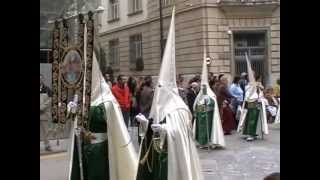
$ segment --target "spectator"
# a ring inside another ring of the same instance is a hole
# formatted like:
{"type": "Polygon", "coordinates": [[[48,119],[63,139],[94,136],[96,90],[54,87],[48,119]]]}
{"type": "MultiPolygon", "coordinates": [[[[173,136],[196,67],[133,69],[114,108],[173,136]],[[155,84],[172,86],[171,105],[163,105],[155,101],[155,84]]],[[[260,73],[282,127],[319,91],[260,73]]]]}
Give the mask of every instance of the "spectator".
{"type": "Polygon", "coordinates": [[[137,103],[136,96],[137,89],[136,91],[137,86],[137,82],[134,77],[130,76],[127,83],[130,93],[131,100],[130,107],[131,107],[130,110],[130,122],[131,126],[134,126],[135,122],[134,120],[136,115],[139,113],[138,110],[137,105],[138,107],[137,103]]]}
{"type": "MultiPolygon", "coordinates": [[[[140,98],[140,104],[139,102],[140,111],[145,117],[149,117],[150,112],[152,104],[154,92],[152,80],[152,77],[150,76],[146,76],[144,80],[144,82],[140,89],[141,89],[140,98]]],[[[141,140],[141,138],[139,135],[138,137],[138,141],[140,144],[141,140]]],[[[140,134],[140,128],[138,128],[138,134],[140,134]]]]}
{"type": "Polygon", "coordinates": [[[215,76],[214,75],[212,72],[209,72],[209,77],[208,75],[209,86],[211,81],[212,82],[213,81],[215,76]]]}
{"type": "MultiPolygon", "coordinates": [[[[105,74],[108,74],[110,83],[111,84],[110,88],[113,88],[111,87],[115,84],[114,81],[114,77],[112,68],[109,66],[108,66],[106,71],[105,74]]],[[[108,81],[107,83],[109,84],[108,81]]]]}
{"type": "Polygon", "coordinates": [[[119,75],[117,79],[117,83],[112,87],[112,92],[115,97],[117,100],[120,106],[125,123],[128,128],[128,126],[130,115],[130,104],[131,100],[130,93],[129,89],[125,82],[126,80],[123,75],[119,75]]]}
{"type": "Polygon", "coordinates": [[[277,112],[279,104],[279,102],[277,98],[275,98],[274,91],[272,87],[266,89],[264,94],[266,101],[267,118],[268,123],[273,123],[275,119],[277,112]]]}
{"type": "MultiPolygon", "coordinates": [[[[231,101],[233,113],[234,112],[236,115],[238,107],[242,105],[243,101],[243,90],[241,89],[239,81],[240,81],[240,77],[239,76],[235,76],[232,84],[231,85],[229,90],[231,95],[234,97],[231,101]]],[[[239,121],[239,117],[235,117],[237,123],[239,121]]]]}
{"type": "Polygon", "coordinates": [[[104,76],[105,79],[107,84],[108,84],[111,89],[113,85],[113,82],[111,80],[111,75],[109,73],[105,73],[104,76]]]}
{"type": "Polygon", "coordinates": [[[140,105],[141,93],[142,87],[144,83],[144,77],[142,76],[140,76],[137,81],[136,94],[137,107],[137,111],[140,113],[141,112],[140,105]]]}
{"type": "Polygon", "coordinates": [[[258,87],[258,92],[259,94],[261,89],[263,92],[264,88],[264,87],[262,83],[262,78],[258,73],[255,77],[257,85],[259,88],[258,87]]]}
{"type": "Polygon", "coordinates": [[[248,77],[247,73],[243,72],[242,71],[239,82],[241,88],[243,92],[243,99],[245,96],[245,87],[247,86],[248,82],[248,77]]]}
{"type": "Polygon", "coordinates": [[[274,90],[275,96],[276,98],[280,98],[280,79],[277,79],[276,86],[275,84],[274,90]]]}
{"type": "Polygon", "coordinates": [[[47,151],[52,151],[48,137],[49,121],[51,121],[51,102],[52,92],[49,87],[44,84],[44,78],[42,74],[40,74],[40,127],[43,133],[45,149],[47,151]]]}
{"type": "Polygon", "coordinates": [[[217,82],[217,78],[218,77],[214,76],[210,79],[209,80],[209,85],[212,91],[214,91],[214,87],[216,82],[217,82]]]}
{"type": "Polygon", "coordinates": [[[218,92],[219,94],[218,89],[221,83],[221,79],[224,75],[225,74],[220,74],[218,77],[218,78],[214,85],[212,90],[213,90],[215,94],[218,94],[218,92]]]}
{"type": "Polygon", "coordinates": [[[194,78],[195,78],[195,82],[199,84],[201,84],[201,77],[198,73],[194,78]]]}
{"type": "Polygon", "coordinates": [[[186,104],[188,104],[187,99],[187,94],[186,89],[183,87],[184,77],[180,74],[179,73],[177,82],[178,90],[180,96],[186,104]]]}
{"type": "Polygon", "coordinates": [[[146,76],[144,80],[144,82],[141,88],[141,94],[139,106],[140,106],[140,111],[144,116],[148,117],[149,115],[152,103],[153,96],[154,92],[153,87],[152,80],[151,76],[146,76]]]}
{"type": "Polygon", "coordinates": [[[240,78],[239,76],[235,76],[233,82],[230,87],[230,91],[231,95],[235,97],[237,101],[242,102],[243,100],[243,91],[241,87],[240,86],[240,82],[239,84],[240,78]]]}
{"type": "Polygon", "coordinates": [[[200,88],[199,89],[199,84],[195,82],[193,82],[189,85],[191,86],[188,88],[187,94],[187,98],[188,106],[193,116],[193,105],[196,98],[199,92],[200,88]]]}
{"type": "Polygon", "coordinates": [[[230,102],[232,98],[234,98],[230,93],[228,87],[228,81],[226,77],[221,76],[219,86],[217,90],[218,90],[217,100],[218,102],[218,106],[220,110],[220,115],[222,120],[222,124],[224,132],[226,135],[231,134],[231,131],[235,129],[236,125],[235,119],[234,118],[234,114],[231,108],[230,107],[230,102]]]}

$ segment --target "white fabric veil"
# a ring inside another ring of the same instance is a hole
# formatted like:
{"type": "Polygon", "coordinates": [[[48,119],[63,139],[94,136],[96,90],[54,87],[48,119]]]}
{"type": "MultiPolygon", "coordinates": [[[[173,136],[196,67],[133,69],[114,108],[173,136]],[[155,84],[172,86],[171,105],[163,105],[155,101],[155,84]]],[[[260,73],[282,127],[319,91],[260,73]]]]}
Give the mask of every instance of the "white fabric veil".
{"type": "MultiPolygon", "coordinates": [[[[207,89],[207,92],[208,96],[214,100],[214,114],[212,122],[211,140],[210,144],[217,145],[223,147],[225,147],[225,143],[223,130],[221,122],[221,118],[220,116],[219,109],[215,94],[211,89],[208,82],[208,73],[206,61],[206,52],[204,49],[203,62],[202,72],[201,83],[201,87],[200,91],[197,96],[193,105],[193,109],[195,110],[196,105],[200,97],[202,96],[203,92],[203,85],[206,85],[207,89]]],[[[195,137],[195,127],[194,129],[194,133],[193,133],[195,137]]]]}
{"type": "Polygon", "coordinates": [[[164,54],[159,77],[155,92],[151,109],[150,118],[153,118],[154,122],[158,123],[166,119],[166,125],[168,148],[168,180],[203,180],[198,153],[191,137],[191,115],[190,111],[179,95],[176,83],[175,60],[175,6],[173,9],[171,22],[164,54]]]}
{"type": "MultiPolygon", "coordinates": [[[[107,130],[108,142],[108,153],[110,180],[134,180],[136,176],[138,164],[137,154],[135,150],[132,142],[124,122],[120,107],[113,95],[108,84],[106,82],[102,75],[95,53],[93,51],[92,72],[91,95],[91,106],[95,106],[99,105],[103,103],[105,107],[106,113],[107,130]]],[[[71,145],[69,148],[68,158],[69,162],[69,180],[70,180],[73,154],[74,133],[74,128],[76,125],[76,121],[72,127],[71,136],[70,134],[71,141],[71,145]]],[[[85,43],[86,41],[86,26],[85,28],[85,43]]],[[[86,59],[86,51],[84,51],[84,56],[86,59]]],[[[83,49],[86,50],[86,47],[83,49]]]]}

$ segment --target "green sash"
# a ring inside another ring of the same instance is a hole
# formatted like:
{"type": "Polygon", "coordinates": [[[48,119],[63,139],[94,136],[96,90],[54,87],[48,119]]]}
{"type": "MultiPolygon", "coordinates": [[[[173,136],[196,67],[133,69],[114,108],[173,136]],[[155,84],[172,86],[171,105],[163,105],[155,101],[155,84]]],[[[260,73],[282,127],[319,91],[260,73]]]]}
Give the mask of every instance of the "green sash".
{"type": "Polygon", "coordinates": [[[139,161],[138,171],[136,180],[167,180],[168,166],[168,161],[167,146],[166,148],[167,143],[165,143],[163,150],[159,149],[158,141],[153,139],[152,137],[153,133],[151,127],[149,125],[146,135],[141,144],[142,146],[141,151],[141,155],[139,161]]]}
{"type": "Polygon", "coordinates": [[[244,135],[248,135],[255,136],[257,135],[257,128],[260,111],[259,104],[256,102],[252,102],[254,103],[247,103],[247,106],[246,104],[248,111],[246,116],[245,123],[243,133],[244,135]]]}
{"type": "Polygon", "coordinates": [[[210,106],[208,107],[204,106],[206,105],[196,105],[196,110],[195,114],[196,118],[196,133],[195,138],[196,136],[196,141],[201,145],[205,145],[209,143],[211,137],[213,119],[214,111],[214,105],[212,99],[207,106],[210,106]],[[209,112],[208,110],[209,108],[209,112]]]}

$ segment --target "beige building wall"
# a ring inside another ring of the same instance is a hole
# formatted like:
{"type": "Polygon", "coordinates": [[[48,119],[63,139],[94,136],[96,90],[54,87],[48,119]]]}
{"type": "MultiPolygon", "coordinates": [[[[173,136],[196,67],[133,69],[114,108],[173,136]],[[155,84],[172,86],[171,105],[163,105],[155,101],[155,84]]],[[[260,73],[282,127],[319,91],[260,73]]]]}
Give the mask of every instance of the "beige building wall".
{"type": "Polygon", "coordinates": [[[272,60],[271,66],[272,82],[270,83],[275,84],[276,82],[276,80],[280,78],[280,7],[279,7],[273,12],[271,28],[271,33],[270,37],[271,41],[271,52],[272,52],[271,56],[272,60]]]}
{"type": "MultiPolygon", "coordinates": [[[[215,59],[209,66],[209,71],[216,74],[223,73],[230,77],[234,75],[233,64],[233,35],[226,32],[229,30],[234,31],[263,30],[267,32],[268,53],[267,68],[269,77],[268,84],[274,84],[276,79],[280,76],[280,5],[255,6],[245,7],[247,6],[225,7],[216,4],[215,0],[209,0],[206,5],[204,1],[194,0],[176,0],[176,58],[177,74],[191,75],[201,73],[203,50],[208,49],[209,55],[215,59]]],[[[106,54],[108,54],[109,48],[109,41],[119,37],[120,47],[120,67],[113,67],[116,75],[120,73],[126,75],[142,76],[147,75],[157,76],[160,68],[160,39],[159,8],[158,1],[152,0],[147,1],[148,14],[146,19],[136,23],[130,24],[101,33],[101,36],[106,54]],[[144,67],[144,71],[137,71],[129,65],[129,36],[138,33],[142,33],[142,39],[144,67]]],[[[171,17],[171,6],[163,8],[163,37],[166,38],[171,17]]]]}

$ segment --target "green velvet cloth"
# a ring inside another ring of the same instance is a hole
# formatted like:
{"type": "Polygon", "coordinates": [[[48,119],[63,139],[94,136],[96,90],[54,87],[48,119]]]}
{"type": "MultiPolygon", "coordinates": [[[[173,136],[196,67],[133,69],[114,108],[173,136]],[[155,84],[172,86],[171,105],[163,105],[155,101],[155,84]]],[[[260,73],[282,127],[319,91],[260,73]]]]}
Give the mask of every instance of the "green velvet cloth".
{"type": "Polygon", "coordinates": [[[200,145],[204,145],[208,144],[210,140],[210,136],[212,131],[212,127],[214,111],[214,102],[212,99],[208,104],[208,108],[207,108],[203,105],[196,105],[196,110],[195,114],[196,118],[196,140],[200,145]],[[209,111],[207,110],[205,109],[209,109],[209,111]]]}
{"type": "MultiPolygon", "coordinates": [[[[108,142],[107,140],[100,143],[90,144],[92,143],[85,141],[82,137],[82,156],[84,176],[84,180],[108,180],[109,178],[108,150],[108,142]]],[[[107,133],[107,125],[105,119],[105,109],[103,104],[99,105],[90,108],[89,121],[89,129],[91,133],[107,133]]],[[[80,175],[78,152],[77,143],[75,143],[74,146],[73,164],[72,169],[71,180],[81,180],[80,175]]]]}
{"type": "Polygon", "coordinates": [[[246,106],[248,110],[246,117],[245,122],[243,133],[244,135],[257,136],[257,128],[259,116],[260,111],[259,104],[255,102],[256,103],[247,103],[246,106]]]}
{"type": "Polygon", "coordinates": [[[168,166],[167,143],[165,143],[163,151],[157,151],[157,148],[154,147],[154,140],[152,140],[153,133],[150,124],[149,126],[146,135],[142,142],[141,155],[139,161],[138,172],[136,180],[167,180],[168,166]],[[145,158],[147,158],[147,160],[143,162],[141,161],[145,158]]]}

